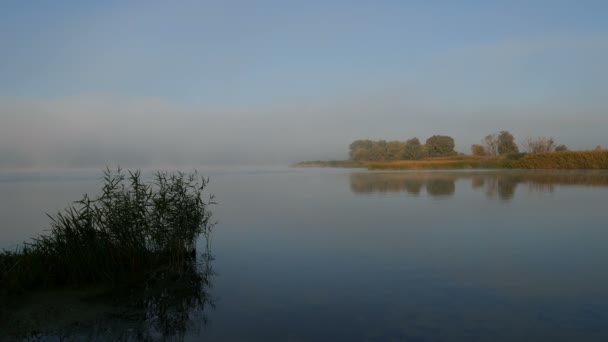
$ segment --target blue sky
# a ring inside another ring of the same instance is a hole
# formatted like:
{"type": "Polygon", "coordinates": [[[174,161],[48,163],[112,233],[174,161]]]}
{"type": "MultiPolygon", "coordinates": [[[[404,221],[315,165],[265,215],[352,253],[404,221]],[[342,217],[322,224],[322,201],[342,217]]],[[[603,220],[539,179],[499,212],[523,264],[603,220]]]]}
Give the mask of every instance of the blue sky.
{"type": "MultiPolygon", "coordinates": [[[[520,140],[529,135],[552,135],[575,148],[591,148],[598,144],[608,145],[603,133],[608,127],[608,26],[606,1],[133,1],[3,1],[0,5],[0,117],[12,131],[27,127],[26,120],[83,122],[72,129],[86,132],[92,117],[120,117],[132,124],[148,116],[144,113],[127,113],[126,108],[142,110],[164,108],[167,116],[213,126],[209,140],[201,136],[191,142],[208,146],[212,138],[221,153],[209,151],[211,155],[233,154],[233,160],[248,155],[253,159],[284,160],[297,157],[342,157],[350,140],[357,138],[406,139],[415,135],[423,139],[434,133],[451,134],[464,152],[487,133],[509,128],[520,140]],[[273,146],[284,139],[285,151],[273,146]],[[258,150],[270,150],[255,157],[258,150]]],[[[0,139],[5,154],[36,154],[20,150],[21,140],[0,139]]],[[[68,133],[60,130],[40,142],[55,144],[68,133]]],[[[150,131],[166,126],[160,112],[158,122],[149,121],[150,131]]],[[[107,144],[109,137],[100,136],[87,141],[92,145],[107,144]]],[[[83,137],[75,133],[73,142],[83,137]]]]}

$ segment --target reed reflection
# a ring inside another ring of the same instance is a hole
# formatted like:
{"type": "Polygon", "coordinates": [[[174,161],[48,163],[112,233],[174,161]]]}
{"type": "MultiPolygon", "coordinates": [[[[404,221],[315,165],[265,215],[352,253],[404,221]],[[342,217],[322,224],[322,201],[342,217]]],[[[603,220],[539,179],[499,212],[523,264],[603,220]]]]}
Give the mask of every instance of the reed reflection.
{"type": "MultiPolygon", "coordinates": [[[[164,269],[158,270],[142,283],[118,289],[102,295],[97,295],[84,299],[92,307],[103,305],[103,312],[88,313],[84,316],[95,316],[93,320],[81,321],[81,317],[73,317],[68,313],[65,318],[60,314],[56,317],[49,317],[42,326],[30,326],[26,322],[14,321],[17,331],[9,332],[7,337],[26,340],[73,341],[163,341],[184,340],[186,336],[200,335],[207,324],[209,311],[215,308],[214,300],[210,292],[215,274],[212,267],[213,257],[209,250],[208,237],[206,236],[205,251],[198,256],[194,254],[189,256],[191,262],[186,263],[182,269],[164,269]]],[[[44,313],[33,312],[33,316],[44,317],[44,313]]],[[[0,331],[0,340],[6,332],[0,331]]]]}
{"type": "Polygon", "coordinates": [[[503,171],[451,172],[374,172],[354,173],[350,175],[350,185],[351,191],[357,194],[374,193],[405,192],[414,196],[419,196],[424,188],[430,197],[452,196],[456,191],[456,181],[469,181],[473,190],[483,191],[488,198],[497,198],[506,202],[513,198],[518,187],[525,186],[530,192],[553,192],[557,186],[579,186],[602,187],[608,186],[608,172],[604,171],[503,171]]]}

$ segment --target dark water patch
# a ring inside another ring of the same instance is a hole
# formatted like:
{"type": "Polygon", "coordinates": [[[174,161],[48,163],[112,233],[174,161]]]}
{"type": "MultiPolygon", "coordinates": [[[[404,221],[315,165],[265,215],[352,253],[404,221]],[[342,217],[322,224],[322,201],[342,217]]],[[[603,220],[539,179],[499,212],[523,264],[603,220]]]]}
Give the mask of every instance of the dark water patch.
{"type": "Polygon", "coordinates": [[[160,270],[143,282],[123,287],[91,287],[76,289],[67,288],[32,292],[10,297],[2,297],[3,305],[0,311],[0,317],[3,323],[0,328],[0,339],[5,340],[43,341],[142,341],[151,341],[182,340],[186,332],[191,335],[197,330],[202,333],[208,320],[208,313],[215,305],[211,292],[214,273],[212,266],[213,257],[208,254],[201,254],[198,259],[187,264],[178,272],[174,270],[160,270]]]}

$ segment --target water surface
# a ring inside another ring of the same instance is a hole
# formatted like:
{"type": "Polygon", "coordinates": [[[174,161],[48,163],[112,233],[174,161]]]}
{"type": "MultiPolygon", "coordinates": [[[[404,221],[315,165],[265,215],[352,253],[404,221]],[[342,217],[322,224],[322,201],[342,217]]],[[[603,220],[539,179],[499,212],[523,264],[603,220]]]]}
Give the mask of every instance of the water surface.
{"type": "MultiPolygon", "coordinates": [[[[574,340],[601,341],[608,339],[608,172],[528,172],[518,171],[430,172],[367,172],[354,169],[264,169],[202,170],[211,177],[210,191],[216,194],[219,205],[213,209],[218,223],[211,242],[214,272],[212,285],[203,289],[214,303],[199,311],[187,307],[180,330],[154,331],[150,338],[194,340],[396,341],[501,341],[524,340],[570,341],[574,340]]],[[[97,170],[67,173],[5,173],[0,176],[0,213],[3,224],[0,234],[0,246],[9,248],[49,227],[44,213],[60,209],[86,192],[96,193],[101,175],[97,170]]],[[[137,340],[137,334],[124,335],[124,331],[150,328],[129,325],[127,320],[96,318],[90,323],[57,325],[54,331],[37,335],[41,340],[78,339],[105,340],[119,335],[137,340]]]]}

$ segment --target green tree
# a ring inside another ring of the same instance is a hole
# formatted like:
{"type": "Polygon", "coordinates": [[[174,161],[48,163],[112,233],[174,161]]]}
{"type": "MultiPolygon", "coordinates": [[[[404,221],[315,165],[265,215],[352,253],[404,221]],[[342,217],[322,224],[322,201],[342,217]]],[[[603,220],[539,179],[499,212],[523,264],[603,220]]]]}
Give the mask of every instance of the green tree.
{"type": "Polygon", "coordinates": [[[349,147],[350,148],[349,155],[352,160],[362,161],[365,159],[357,159],[362,157],[368,158],[370,152],[373,145],[373,141],[365,139],[367,140],[356,140],[351,143],[349,147]],[[365,153],[362,151],[368,151],[365,153]]]}
{"type": "Polygon", "coordinates": [[[507,154],[514,154],[519,153],[519,149],[512,134],[507,131],[501,131],[498,135],[498,143],[497,150],[498,154],[502,155],[507,154]]]}
{"type": "Polygon", "coordinates": [[[376,161],[380,161],[387,160],[387,142],[384,140],[378,140],[380,141],[375,141],[373,142],[370,154],[370,160],[376,161]]]}
{"type": "Polygon", "coordinates": [[[414,138],[406,141],[404,149],[404,159],[409,160],[416,160],[421,159],[423,155],[423,151],[422,146],[418,138],[414,138]]]}
{"type": "Polygon", "coordinates": [[[370,160],[370,150],[361,147],[354,150],[356,151],[351,151],[351,159],[357,161],[361,162],[362,161],[366,161],[370,160]]]}
{"type": "Polygon", "coordinates": [[[389,141],[387,144],[387,160],[399,160],[403,159],[404,154],[405,150],[405,143],[400,141],[389,141]]]}
{"type": "Polygon", "coordinates": [[[429,157],[451,156],[457,154],[454,150],[455,143],[453,137],[439,135],[435,135],[427,139],[426,144],[426,150],[429,157]]]}
{"type": "Polygon", "coordinates": [[[559,152],[568,151],[568,149],[566,145],[562,144],[560,145],[555,148],[555,152],[559,152]]]}

